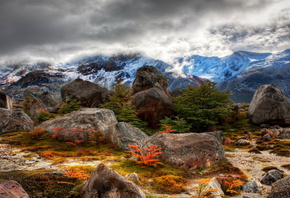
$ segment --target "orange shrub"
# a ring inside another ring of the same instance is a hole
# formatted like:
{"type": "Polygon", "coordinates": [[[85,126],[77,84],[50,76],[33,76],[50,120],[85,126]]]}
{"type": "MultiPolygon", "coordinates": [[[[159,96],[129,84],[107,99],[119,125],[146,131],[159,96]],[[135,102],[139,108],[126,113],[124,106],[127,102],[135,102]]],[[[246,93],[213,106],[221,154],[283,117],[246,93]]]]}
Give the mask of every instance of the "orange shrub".
{"type": "Polygon", "coordinates": [[[136,145],[127,145],[130,147],[136,150],[130,151],[124,151],[130,153],[134,156],[139,158],[139,161],[136,162],[139,164],[141,164],[145,166],[157,166],[157,164],[163,164],[158,160],[160,159],[155,159],[156,156],[163,153],[163,152],[158,151],[162,148],[159,147],[159,145],[152,145],[148,148],[145,148],[146,151],[144,155],[143,151],[136,145]]]}

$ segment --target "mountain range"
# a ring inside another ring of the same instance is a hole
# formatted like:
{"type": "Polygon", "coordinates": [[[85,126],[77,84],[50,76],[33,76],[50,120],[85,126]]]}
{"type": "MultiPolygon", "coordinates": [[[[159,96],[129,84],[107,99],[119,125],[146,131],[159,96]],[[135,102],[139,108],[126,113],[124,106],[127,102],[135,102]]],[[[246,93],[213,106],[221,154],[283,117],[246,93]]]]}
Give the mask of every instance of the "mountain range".
{"type": "Polygon", "coordinates": [[[260,85],[267,84],[274,84],[281,88],[287,96],[290,96],[290,87],[288,86],[290,82],[290,48],[280,53],[258,53],[243,51],[239,51],[224,57],[210,57],[195,55],[188,57],[184,57],[176,58],[174,64],[169,64],[163,61],[154,59],[138,54],[107,56],[95,56],[87,57],[67,63],[51,64],[47,63],[27,64],[5,65],[0,65],[0,88],[12,97],[17,98],[22,97],[24,90],[30,87],[38,87],[44,91],[49,91],[57,94],[61,86],[66,83],[77,78],[81,78],[98,84],[106,88],[110,89],[115,81],[115,76],[124,79],[123,83],[129,86],[133,83],[136,72],[139,68],[146,65],[150,65],[155,67],[167,76],[169,80],[168,90],[171,91],[178,88],[185,88],[189,84],[197,87],[206,79],[216,82],[219,90],[230,90],[232,95],[231,98],[236,102],[250,102],[254,92],[260,85]],[[178,73],[174,72],[178,69],[178,73]]]}

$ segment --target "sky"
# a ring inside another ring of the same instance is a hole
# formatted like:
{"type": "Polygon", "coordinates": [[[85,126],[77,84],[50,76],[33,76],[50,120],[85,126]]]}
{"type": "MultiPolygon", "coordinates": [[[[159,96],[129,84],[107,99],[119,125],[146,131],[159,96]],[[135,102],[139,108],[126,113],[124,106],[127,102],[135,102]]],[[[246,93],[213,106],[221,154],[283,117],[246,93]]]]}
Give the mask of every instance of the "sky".
{"type": "Polygon", "coordinates": [[[99,54],[104,55],[111,55],[121,53],[140,53],[153,58],[162,60],[170,63],[174,58],[188,56],[196,54],[206,56],[226,56],[236,51],[244,50],[258,52],[278,52],[290,48],[290,0],[0,0],[0,64],[11,64],[24,61],[47,61],[52,63],[67,62],[81,57],[99,54]]]}

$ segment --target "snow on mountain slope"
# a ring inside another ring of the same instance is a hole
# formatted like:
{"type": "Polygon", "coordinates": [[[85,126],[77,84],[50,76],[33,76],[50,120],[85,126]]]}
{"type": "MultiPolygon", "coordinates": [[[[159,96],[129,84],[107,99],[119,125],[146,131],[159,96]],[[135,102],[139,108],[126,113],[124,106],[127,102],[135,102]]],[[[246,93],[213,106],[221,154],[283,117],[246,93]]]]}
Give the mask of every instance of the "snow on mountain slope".
{"type": "Polygon", "coordinates": [[[7,91],[20,96],[24,89],[30,86],[40,86],[52,92],[57,92],[60,87],[65,83],[78,78],[90,81],[98,84],[106,88],[110,89],[115,82],[116,76],[125,80],[122,82],[129,86],[131,86],[135,78],[136,73],[139,68],[146,65],[152,65],[162,72],[168,77],[169,81],[168,89],[173,90],[177,88],[184,88],[189,84],[197,87],[202,82],[204,77],[218,83],[219,90],[230,90],[233,94],[232,99],[237,102],[249,102],[256,89],[261,85],[270,83],[275,84],[285,91],[286,95],[290,96],[290,87],[288,86],[290,82],[290,49],[283,52],[274,54],[268,53],[256,53],[243,51],[239,51],[225,57],[206,57],[195,55],[188,57],[177,58],[175,64],[171,65],[165,62],[140,55],[140,54],[109,56],[93,56],[80,59],[67,63],[61,63],[54,65],[50,65],[46,63],[42,63],[30,65],[26,64],[5,66],[0,66],[0,84],[2,90],[6,90],[13,89],[13,91],[7,91]]]}
{"type": "MultiPolygon", "coordinates": [[[[71,64],[67,64],[67,68],[71,68],[67,71],[65,73],[69,80],[75,79],[76,77],[96,83],[108,89],[110,89],[115,82],[115,77],[122,78],[124,79],[123,83],[129,86],[131,86],[135,78],[136,73],[139,68],[146,65],[150,65],[156,67],[160,72],[166,73],[166,69],[171,67],[170,65],[162,61],[153,59],[136,54],[137,55],[122,55],[110,57],[106,57],[98,56],[86,58],[82,60],[75,62],[71,64]]],[[[63,68],[60,64],[55,68],[63,68]]]]}
{"type": "Polygon", "coordinates": [[[268,56],[264,59],[257,61],[251,63],[249,67],[233,78],[227,80],[219,83],[219,88],[222,90],[231,90],[232,94],[232,99],[237,102],[250,102],[253,95],[256,89],[260,86],[266,84],[274,84],[282,89],[287,96],[290,97],[290,87],[288,86],[290,82],[290,50],[286,50],[283,52],[279,53],[268,56]]]}
{"type": "Polygon", "coordinates": [[[11,95],[11,97],[21,97],[25,89],[37,86],[54,93],[57,93],[62,85],[77,78],[90,81],[108,89],[112,87],[115,82],[116,77],[124,79],[123,83],[129,86],[131,86],[135,78],[137,70],[141,67],[146,65],[150,65],[155,67],[162,72],[168,77],[169,81],[168,89],[171,90],[178,88],[184,88],[189,84],[197,87],[203,80],[203,79],[196,77],[184,78],[176,76],[171,72],[167,72],[172,66],[162,61],[153,59],[136,54],[132,55],[121,55],[109,57],[103,56],[96,56],[88,57],[78,60],[73,61],[69,63],[52,65],[37,64],[35,65],[19,65],[11,67],[2,67],[3,73],[1,80],[2,84],[1,89],[6,91],[6,93],[11,95]]]}
{"type": "Polygon", "coordinates": [[[204,57],[195,55],[185,59],[179,59],[179,61],[185,61],[190,62],[182,68],[184,72],[189,75],[194,75],[211,80],[215,82],[221,82],[227,80],[236,76],[249,67],[254,63],[258,63],[263,60],[267,57],[271,55],[270,53],[256,53],[241,51],[232,54],[232,55],[221,58],[217,57],[204,57]]]}
{"type": "Polygon", "coordinates": [[[31,65],[29,64],[20,64],[16,65],[0,66],[0,84],[5,84],[14,82],[18,81],[21,77],[32,71],[39,70],[46,70],[50,69],[50,65],[47,63],[38,63],[36,64],[31,65]]]}

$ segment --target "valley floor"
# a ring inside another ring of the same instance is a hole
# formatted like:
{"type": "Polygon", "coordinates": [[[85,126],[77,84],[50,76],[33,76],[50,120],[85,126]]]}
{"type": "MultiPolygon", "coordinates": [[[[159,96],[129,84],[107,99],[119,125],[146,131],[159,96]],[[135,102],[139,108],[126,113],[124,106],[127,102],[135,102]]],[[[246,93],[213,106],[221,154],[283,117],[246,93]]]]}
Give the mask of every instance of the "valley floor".
{"type": "MultiPolygon", "coordinates": [[[[44,173],[49,172],[60,173],[64,167],[82,166],[88,168],[92,171],[98,164],[102,162],[108,165],[112,165],[114,167],[118,167],[116,171],[123,175],[128,172],[123,166],[122,162],[128,160],[129,156],[122,151],[113,151],[111,147],[109,152],[104,150],[97,154],[97,150],[95,154],[91,151],[92,156],[69,156],[61,157],[60,153],[55,153],[58,157],[49,158],[42,152],[36,152],[33,150],[43,149],[38,146],[38,148],[26,147],[21,148],[19,145],[10,145],[8,139],[10,138],[11,144],[13,138],[9,137],[9,135],[1,135],[0,140],[0,182],[7,180],[7,173],[12,174],[10,179],[15,179],[16,176],[13,176],[13,172],[17,172],[21,171],[28,172],[39,171],[44,173]]],[[[231,152],[227,151],[226,154],[227,159],[235,166],[241,170],[250,178],[254,178],[258,180],[265,174],[266,170],[275,168],[281,170],[284,175],[290,175],[290,170],[282,167],[283,165],[290,164],[289,157],[279,156],[266,150],[261,152],[261,154],[253,153],[249,153],[249,147],[245,148],[239,148],[232,145],[232,149],[231,152]]],[[[145,181],[142,188],[147,193],[147,197],[153,198],[164,197],[162,198],[171,197],[173,195],[156,193],[152,192],[150,188],[145,189],[143,187],[151,182],[147,172],[145,181]]],[[[256,194],[243,193],[240,195],[234,197],[243,197],[244,195],[248,195],[252,198],[257,198],[266,197],[269,193],[272,187],[263,185],[260,193],[256,194]]],[[[188,192],[193,189],[196,184],[195,180],[206,178],[210,176],[217,176],[197,173],[200,174],[191,179],[189,178],[188,192]]],[[[182,193],[184,194],[176,194],[172,197],[190,197],[191,195],[182,193]]],[[[251,139],[252,146],[255,146],[255,140],[251,139]]],[[[90,148],[81,148],[82,151],[90,148]]],[[[219,173],[217,174],[221,175],[224,173],[219,173]]],[[[12,137],[16,134],[11,134],[12,137]]],[[[69,151],[68,147],[65,148],[69,151]]],[[[79,152],[78,150],[73,152],[79,152]]],[[[143,173],[140,173],[141,177],[143,173]]],[[[201,172],[205,170],[200,170],[201,172]]]]}

